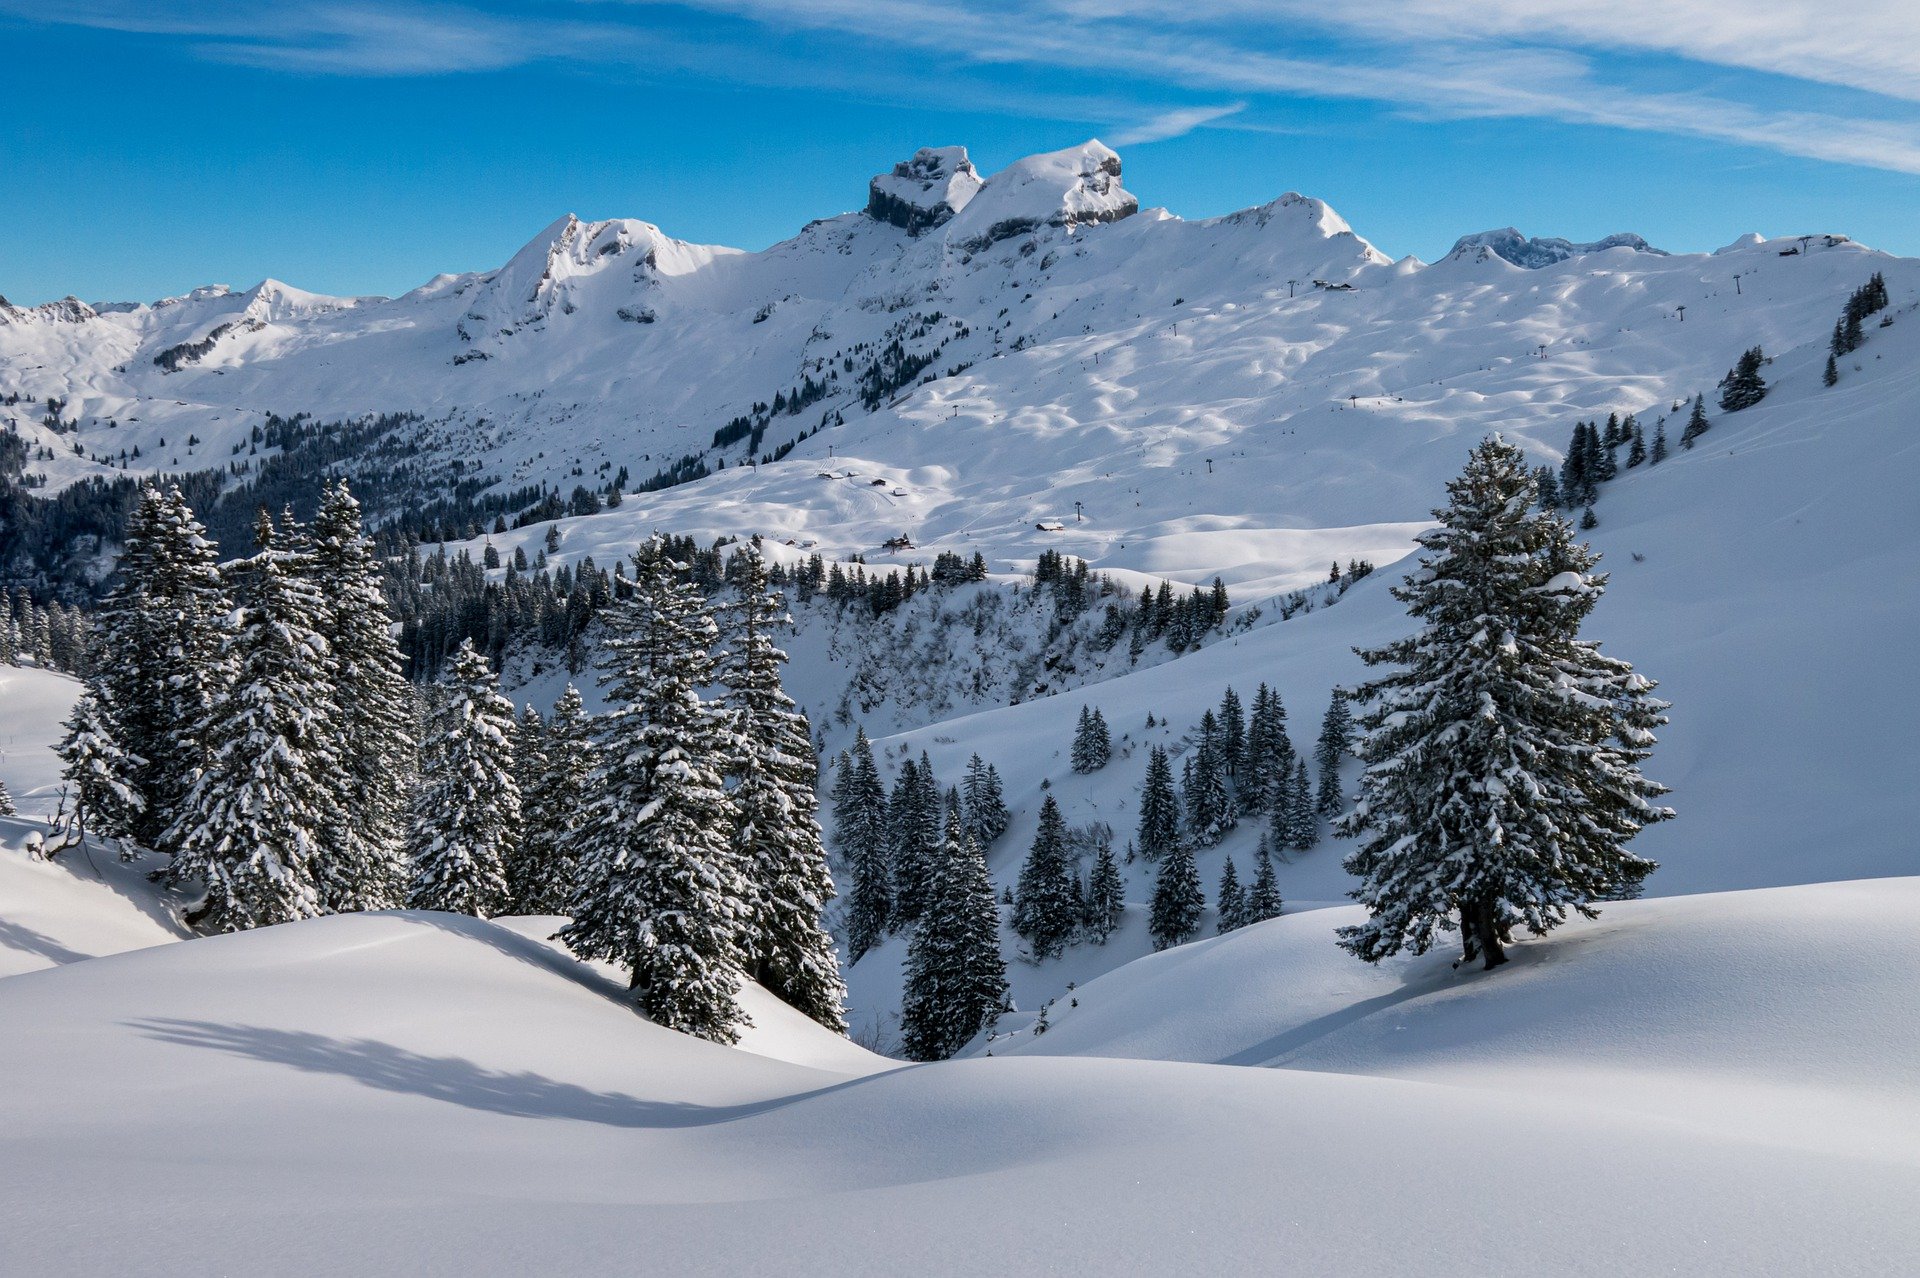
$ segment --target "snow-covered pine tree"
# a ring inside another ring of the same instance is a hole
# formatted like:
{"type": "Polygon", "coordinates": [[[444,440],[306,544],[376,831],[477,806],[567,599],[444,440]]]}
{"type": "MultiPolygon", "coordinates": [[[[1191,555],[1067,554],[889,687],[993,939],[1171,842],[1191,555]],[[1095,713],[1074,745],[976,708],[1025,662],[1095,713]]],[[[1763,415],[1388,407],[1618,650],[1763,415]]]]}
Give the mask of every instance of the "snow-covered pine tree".
{"type": "MultiPolygon", "coordinates": [[[[145,800],[137,784],[144,762],[125,749],[109,711],[91,688],[82,692],[65,724],[66,732],[55,753],[62,760],[68,810],[64,815],[59,847],[78,845],[87,835],[126,841],[135,829],[145,800]]],[[[123,842],[120,855],[130,858],[133,849],[123,842]]]]}
{"type": "Polygon", "coordinates": [[[422,745],[421,786],[413,814],[411,907],[487,917],[510,908],[512,901],[505,870],[521,834],[521,796],[514,778],[515,721],[511,702],[499,694],[491,666],[466,640],[451,660],[447,686],[422,745]]]}
{"type": "Polygon", "coordinates": [[[329,841],[335,852],[320,865],[323,903],[330,912],[398,908],[408,895],[410,871],[406,858],[412,702],[381,581],[381,566],[362,530],[360,508],[343,480],[324,489],[309,546],[310,573],[328,603],[319,626],[329,648],[333,701],[339,711],[335,751],[342,764],[340,804],[341,828],[329,841]]]}
{"type": "Polygon", "coordinates": [[[1071,766],[1076,773],[1087,774],[1103,768],[1111,759],[1111,738],[1107,723],[1099,710],[1083,705],[1071,749],[1071,766]]]}
{"type": "Polygon", "coordinates": [[[743,931],[748,926],[747,891],[730,841],[735,817],[719,769],[737,753],[728,713],[698,692],[713,681],[716,627],[707,598],[655,540],[636,554],[633,591],[600,613],[607,632],[602,647],[610,710],[599,719],[600,783],[575,839],[579,867],[569,909],[572,919],[557,935],[577,955],[627,966],[640,1008],[658,1024],[715,1041],[733,1043],[746,1019],[736,999],[744,978],[743,931]]]}
{"type": "Polygon", "coordinates": [[[1158,862],[1180,844],[1180,808],[1175,795],[1170,761],[1164,748],[1155,745],[1151,750],[1141,794],[1139,820],[1135,843],[1138,853],[1150,862],[1158,862]]]}
{"type": "Polygon", "coordinates": [[[562,914],[567,908],[576,878],[578,846],[573,833],[593,806],[600,757],[580,692],[569,683],[540,727],[537,744],[530,740],[525,716],[515,744],[517,763],[527,761],[523,774],[521,836],[506,862],[508,885],[519,913],[542,915],[562,914]],[[529,746],[537,750],[533,760],[524,759],[529,746]]]}
{"type": "Polygon", "coordinates": [[[996,770],[976,753],[971,756],[963,782],[964,816],[968,831],[984,851],[1005,831],[1010,819],[1010,814],[1004,801],[1001,783],[996,770]]]}
{"type": "Polygon", "coordinates": [[[929,832],[941,829],[942,811],[938,783],[924,754],[922,760],[904,759],[889,800],[887,820],[890,840],[890,861],[893,872],[893,912],[895,926],[916,922],[924,910],[931,888],[931,878],[941,845],[929,842],[929,832]]]}
{"type": "Polygon", "coordinates": [[[1205,900],[1192,850],[1180,841],[1167,855],[1160,868],[1151,904],[1149,930],[1157,950],[1186,942],[1197,933],[1205,908],[1205,900]]]}
{"type": "Polygon", "coordinates": [[[1519,450],[1495,435],[1477,445],[1437,515],[1441,526],[1421,536],[1422,564],[1394,592],[1424,627],[1408,638],[1360,654],[1369,665],[1395,668],[1358,689],[1365,769],[1358,804],[1340,823],[1341,833],[1363,840],[1344,863],[1362,882],[1351,894],[1369,908],[1366,923],[1341,929],[1341,944],[1368,962],[1405,950],[1424,954],[1443,931],[1461,930],[1465,957],[1497,966],[1515,927],[1543,935],[1573,912],[1592,918],[1596,902],[1633,896],[1655,864],[1629,853],[1625,845],[1643,825],[1672,815],[1651,801],[1665,790],[1639,773],[1666,705],[1652,697],[1653,683],[1577,634],[1604,589],[1605,577],[1590,572],[1597,558],[1558,516],[1532,510],[1533,489],[1519,450]]]}
{"type": "Polygon", "coordinates": [[[1065,822],[1053,795],[1044,797],[1038,820],[1038,830],[1017,882],[1011,928],[1028,942],[1037,961],[1055,958],[1064,950],[1076,926],[1079,909],[1069,872],[1065,822]]]}
{"type": "Polygon", "coordinates": [[[1246,722],[1239,696],[1230,685],[1224,692],[1218,716],[1221,734],[1221,762],[1228,780],[1238,780],[1244,768],[1246,740],[1246,722]]]}
{"type": "Polygon", "coordinates": [[[1315,806],[1319,815],[1330,818],[1338,816],[1345,807],[1345,796],[1340,784],[1339,768],[1351,750],[1352,720],[1346,690],[1334,687],[1316,745],[1315,758],[1319,774],[1319,785],[1315,806]]]}
{"type": "Polygon", "coordinates": [[[521,822],[519,834],[503,863],[511,913],[527,915],[543,912],[530,908],[532,897],[538,893],[533,885],[532,829],[537,820],[534,808],[543,773],[548,765],[545,720],[531,703],[524,706],[516,722],[512,736],[513,779],[521,797],[521,822]]]}
{"type": "Polygon", "coordinates": [[[1196,847],[1213,847],[1238,823],[1220,760],[1217,733],[1204,733],[1190,760],[1185,777],[1185,809],[1187,838],[1196,847]]]}
{"type": "Polygon", "coordinates": [[[1287,807],[1292,818],[1291,831],[1288,846],[1295,851],[1307,851],[1317,845],[1319,838],[1319,822],[1305,758],[1297,758],[1294,772],[1288,787],[1287,807]]]}
{"type": "Polygon", "coordinates": [[[885,792],[864,729],[860,729],[849,758],[850,775],[843,801],[835,805],[835,842],[837,851],[851,881],[845,920],[849,963],[854,963],[886,936],[893,923],[893,874],[887,828],[888,812],[885,792]]]}
{"type": "Polygon", "coordinates": [[[1242,774],[1236,785],[1236,797],[1243,815],[1256,815],[1268,811],[1272,801],[1272,776],[1276,743],[1285,728],[1276,726],[1276,719],[1283,723],[1285,713],[1276,694],[1263,681],[1257,688],[1251,704],[1243,756],[1242,774]]]}
{"type": "Polygon", "coordinates": [[[1768,389],[1760,371],[1766,359],[1761,347],[1756,346],[1744,352],[1735,365],[1721,381],[1720,405],[1725,412],[1737,412],[1756,405],[1764,399],[1768,389]]]}
{"type": "Polygon", "coordinates": [[[1681,446],[1685,449],[1691,449],[1694,445],[1694,441],[1709,429],[1709,423],[1704,406],[1704,395],[1697,395],[1693,403],[1688,420],[1681,437],[1681,446]]]}
{"type": "Polygon", "coordinates": [[[1250,924],[1278,916],[1282,913],[1283,904],[1277,885],[1277,878],[1267,837],[1263,834],[1256,852],[1256,875],[1247,893],[1245,908],[1245,923],[1250,924]]]}
{"type": "Polygon", "coordinates": [[[1087,885],[1084,907],[1083,925],[1088,935],[1098,944],[1104,945],[1123,917],[1125,908],[1124,894],[1125,888],[1110,842],[1100,843],[1087,885]]]}
{"type": "Polygon", "coordinates": [[[201,728],[204,766],[181,801],[178,814],[163,839],[175,854],[168,874],[173,883],[201,882],[206,894],[189,919],[209,931],[228,932],[310,917],[325,912],[317,864],[330,852],[328,837],[336,829],[338,712],[332,698],[331,658],[319,629],[327,605],[306,574],[303,556],[282,547],[264,508],[256,524],[256,554],[231,566],[236,618],[217,661],[233,674],[231,683],[214,700],[201,728]]]}
{"type": "Polygon", "coordinates": [[[1229,856],[1225,860],[1217,896],[1217,931],[1224,934],[1244,926],[1248,920],[1246,916],[1247,902],[1246,894],[1240,883],[1233,859],[1229,856]]]}
{"type": "Polygon", "coordinates": [[[5,786],[4,781],[0,779],[0,816],[17,816],[17,810],[10,793],[5,786]]]}
{"type": "Polygon", "coordinates": [[[947,821],[942,855],[936,857],[928,904],[909,945],[901,1015],[903,1052],[911,1059],[924,1061],[948,1059],[996,1019],[1006,1005],[1007,983],[999,942],[1000,915],[983,855],[955,814],[947,821]]]}
{"type": "Polygon", "coordinates": [[[782,597],[770,587],[765,562],[751,549],[740,556],[735,585],[738,599],[725,611],[724,649],[717,668],[739,739],[733,764],[734,850],[745,876],[750,916],[744,949],[750,975],[778,998],[835,1032],[846,1033],[845,990],[834,944],[823,923],[823,912],[835,893],[817,813],[818,767],[806,716],[782,687],[780,668],[789,658],[774,642],[779,629],[793,626],[782,597]]]}
{"type": "Polygon", "coordinates": [[[147,486],[128,516],[118,570],[119,582],[100,609],[96,648],[112,658],[103,662],[92,686],[104,712],[117,729],[119,743],[128,754],[143,760],[134,777],[144,804],[128,833],[139,843],[157,847],[167,829],[181,819],[183,798],[206,761],[206,726],[216,700],[224,694],[231,677],[228,621],[230,608],[215,549],[178,488],[147,486]]]}

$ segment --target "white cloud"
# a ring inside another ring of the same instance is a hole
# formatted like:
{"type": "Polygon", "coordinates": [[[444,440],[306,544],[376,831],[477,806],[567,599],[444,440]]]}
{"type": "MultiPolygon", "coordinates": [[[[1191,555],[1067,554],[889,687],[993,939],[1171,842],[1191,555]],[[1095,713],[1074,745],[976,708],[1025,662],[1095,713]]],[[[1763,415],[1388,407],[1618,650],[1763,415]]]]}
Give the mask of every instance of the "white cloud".
{"type": "Polygon", "coordinates": [[[1245,102],[1220,106],[1203,106],[1174,109],[1162,112],[1114,134],[1114,145],[1137,145],[1166,140],[1186,135],[1195,129],[1245,111],[1245,102]]]}

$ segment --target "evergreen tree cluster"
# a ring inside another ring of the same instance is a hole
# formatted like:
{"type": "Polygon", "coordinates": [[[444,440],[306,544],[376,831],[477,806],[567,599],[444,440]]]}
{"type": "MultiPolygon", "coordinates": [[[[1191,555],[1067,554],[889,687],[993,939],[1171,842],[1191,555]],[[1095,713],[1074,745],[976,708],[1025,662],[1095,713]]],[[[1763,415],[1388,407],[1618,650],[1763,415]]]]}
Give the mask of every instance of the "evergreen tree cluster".
{"type": "Polygon", "coordinates": [[[1864,320],[1883,310],[1891,303],[1883,274],[1876,272],[1869,281],[1851,294],[1834,328],[1830,341],[1827,384],[1832,385],[1837,379],[1837,361],[1858,349],[1865,341],[1864,320]]]}
{"type": "Polygon", "coordinates": [[[1541,508],[1550,510],[1590,508],[1598,498],[1600,486],[1616,477],[1623,470],[1665,459],[1664,423],[1657,425],[1654,447],[1649,449],[1642,424],[1634,414],[1622,419],[1616,414],[1610,414],[1603,428],[1598,422],[1576,422],[1561,468],[1539,467],[1532,474],[1541,508]]]}

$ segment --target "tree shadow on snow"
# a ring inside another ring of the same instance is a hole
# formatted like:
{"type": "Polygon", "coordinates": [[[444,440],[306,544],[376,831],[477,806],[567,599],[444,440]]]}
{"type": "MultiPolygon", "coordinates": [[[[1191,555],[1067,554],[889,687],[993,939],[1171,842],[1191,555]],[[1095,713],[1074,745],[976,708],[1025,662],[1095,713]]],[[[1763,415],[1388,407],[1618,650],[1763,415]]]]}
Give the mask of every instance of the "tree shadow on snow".
{"type": "Polygon", "coordinates": [[[715,1106],[641,1099],[624,1093],[596,1091],[533,1073],[494,1071],[462,1058],[428,1056],[374,1040],[333,1038],[313,1033],[234,1024],[164,1018],[127,1022],[131,1026],[162,1042],[221,1051],[246,1058],[286,1065],[309,1073],[338,1075],[382,1091],[417,1095],[483,1111],[517,1117],[573,1120],[629,1128],[676,1128],[708,1126],[761,1113],[838,1087],[741,1105],[715,1106]]]}
{"type": "Polygon", "coordinates": [[[44,933],[14,922],[0,920],[0,947],[37,955],[57,964],[67,964],[95,957],[66,947],[44,933]]]}

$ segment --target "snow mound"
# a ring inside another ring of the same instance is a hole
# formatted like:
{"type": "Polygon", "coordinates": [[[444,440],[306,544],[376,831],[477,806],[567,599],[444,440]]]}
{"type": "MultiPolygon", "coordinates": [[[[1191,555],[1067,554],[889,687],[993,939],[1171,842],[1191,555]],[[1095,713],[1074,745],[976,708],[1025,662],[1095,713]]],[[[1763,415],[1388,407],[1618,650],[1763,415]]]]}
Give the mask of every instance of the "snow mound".
{"type": "Polygon", "coordinates": [[[778,1266],[791,1273],[943,1272],[983,1267],[982,1239],[1027,1237],[1044,1223],[1048,1248],[1080,1271],[1245,1270],[1285,1262],[1303,1272],[1886,1271],[1920,1243],[1910,1204],[1920,1189],[1913,1142],[1882,1157],[1783,1146],[1768,1130],[1705,1129],[1593,1103],[1399,1079],[1146,1061],[1027,1057],[966,1061],[859,1076],[815,1070],[663,1031],[634,1015],[596,974],[505,928],[450,915],[396,914],[325,919],[121,955],[0,981],[0,1163],[12,1169],[0,1269],[34,1274],[397,1271],[473,1274],[631,1268],[638,1244],[649,1271],[715,1273],[778,1266]],[[1599,1250],[1567,1243],[1566,1206],[1621,1224],[1599,1250]],[[113,1202],[113,1228],[99,1228],[99,1202],[113,1202]],[[182,1247],[180,1221],[208,1222],[182,1247]]]}

